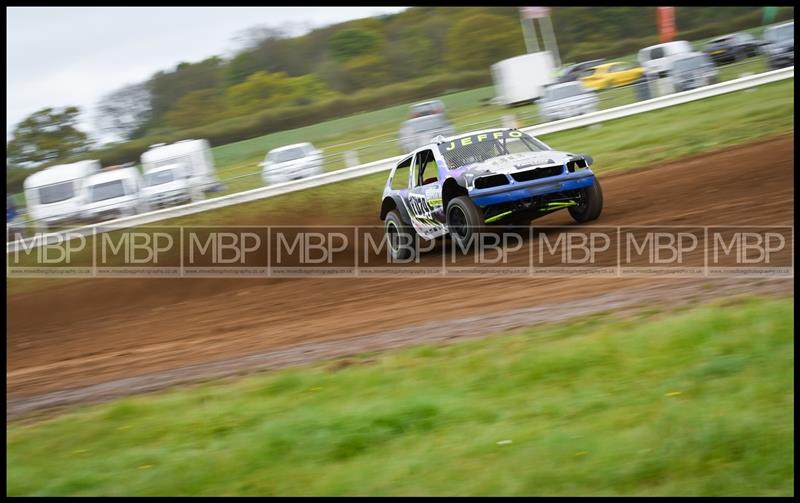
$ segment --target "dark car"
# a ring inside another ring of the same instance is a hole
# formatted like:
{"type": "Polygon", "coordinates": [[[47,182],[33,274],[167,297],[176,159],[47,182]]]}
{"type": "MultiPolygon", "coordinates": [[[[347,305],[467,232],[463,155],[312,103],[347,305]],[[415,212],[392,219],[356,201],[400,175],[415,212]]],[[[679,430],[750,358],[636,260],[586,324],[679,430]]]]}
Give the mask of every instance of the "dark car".
{"type": "Polygon", "coordinates": [[[764,34],[764,51],[767,56],[769,69],[775,69],[793,65],[794,59],[794,27],[793,22],[790,22],[768,28],[764,34]]]}
{"type": "Polygon", "coordinates": [[[720,65],[741,61],[749,57],[757,56],[760,52],[761,43],[757,39],[746,33],[734,33],[712,39],[703,47],[703,52],[707,54],[715,64],[720,65]]]}
{"type": "Polygon", "coordinates": [[[577,80],[582,77],[590,75],[592,72],[592,68],[602,63],[605,59],[596,59],[571,65],[563,68],[558,74],[556,80],[556,84],[564,83],[577,80]]]}

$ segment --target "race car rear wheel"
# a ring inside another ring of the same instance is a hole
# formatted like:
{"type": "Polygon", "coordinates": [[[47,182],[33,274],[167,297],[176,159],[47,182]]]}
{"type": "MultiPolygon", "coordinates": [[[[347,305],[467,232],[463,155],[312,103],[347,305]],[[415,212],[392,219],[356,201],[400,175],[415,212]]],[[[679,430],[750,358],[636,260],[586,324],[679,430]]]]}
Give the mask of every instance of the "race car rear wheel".
{"type": "Polygon", "coordinates": [[[446,217],[448,229],[453,239],[457,241],[462,248],[470,247],[483,230],[484,224],[484,218],[482,212],[472,201],[469,197],[465,196],[454,197],[448,204],[446,217]]]}
{"type": "Polygon", "coordinates": [[[603,196],[599,182],[595,177],[593,185],[579,190],[579,201],[577,205],[567,208],[570,214],[577,223],[583,223],[597,219],[601,215],[603,204],[603,196]]]}
{"type": "Polygon", "coordinates": [[[388,212],[384,221],[384,229],[387,239],[388,250],[393,260],[409,260],[413,258],[415,253],[416,247],[415,243],[416,233],[413,227],[405,224],[397,210],[392,210],[388,212]]]}

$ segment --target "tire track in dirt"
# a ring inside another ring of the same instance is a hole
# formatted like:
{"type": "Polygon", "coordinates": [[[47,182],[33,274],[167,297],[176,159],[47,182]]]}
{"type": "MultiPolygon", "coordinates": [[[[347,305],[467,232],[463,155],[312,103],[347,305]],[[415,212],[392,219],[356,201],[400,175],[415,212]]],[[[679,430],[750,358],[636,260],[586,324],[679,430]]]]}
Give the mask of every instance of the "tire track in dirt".
{"type": "MultiPolygon", "coordinates": [[[[742,295],[743,286],[748,295],[789,296],[793,290],[793,281],[789,279],[707,280],[684,280],[668,289],[666,297],[662,285],[654,285],[625,289],[593,297],[514,310],[415,325],[373,334],[366,334],[327,341],[319,341],[289,346],[281,349],[114,380],[78,388],[48,392],[28,397],[7,400],[7,420],[25,416],[38,411],[52,413],[71,405],[96,403],[124,396],[152,392],[175,386],[234,376],[240,376],[268,369],[272,370],[376,351],[383,351],[421,344],[452,342],[499,334],[516,329],[563,322],[589,315],[612,312],[617,316],[633,313],[642,308],[672,310],[709,299],[731,298],[742,295]]],[[[351,365],[351,361],[344,359],[337,362],[336,368],[351,365]]],[[[156,348],[141,348],[142,353],[156,348]]]]}

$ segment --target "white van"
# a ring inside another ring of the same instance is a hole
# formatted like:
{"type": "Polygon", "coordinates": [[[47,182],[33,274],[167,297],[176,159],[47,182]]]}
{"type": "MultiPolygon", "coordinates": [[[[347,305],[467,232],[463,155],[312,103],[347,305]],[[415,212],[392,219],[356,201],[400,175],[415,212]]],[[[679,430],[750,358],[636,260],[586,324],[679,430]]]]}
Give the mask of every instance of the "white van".
{"type": "Polygon", "coordinates": [[[667,77],[672,67],[672,61],[675,55],[693,52],[691,44],[687,41],[681,40],[655,45],[641,49],[638,53],[638,59],[639,63],[644,69],[646,74],[655,78],[660,78],[667,77]]]}
{"type": "MultiPolygon", "coordinates": [[[[208,141],[204,140],[182,140],[172,144],[158,144],[153,146],[141,155],[141,160],[143,171],[146,177],[151,172],[160,168],[169,167],[173,170],[176,165],[180,165],[183,176],[192,194],[196,194],[195,198],[202,198],[204,193],[221,190],[221,185],[217,179],[213,159],[208,141]]],[[[148,191],[148,197],[163,196],[167,199],[172,196],[169,194],[175,190],[171,185],[159,184],[150,184],[148,191]]]]}
{"type": "Polygon", "coordinates": [[[88,178],[102,169],[98,160],[87,160],[73,163],[52,166],[27,177],[23,184],[28,211],[33,224],[38,230],[45,231],[51,227],[69,222],[76,222],[81,219],[83,207],[86,199],[85,185],[88,178]]]}
{"type": "Polygon", "coordinates": [[[127,216],[132,216],[144,210],[140,194],[142,183],[142,176],[136,168],[132,167],[107,170],[93,175],[86,182],[87,199],[83,209],[83,219],[90,221],[102,221],[127,216]]]}

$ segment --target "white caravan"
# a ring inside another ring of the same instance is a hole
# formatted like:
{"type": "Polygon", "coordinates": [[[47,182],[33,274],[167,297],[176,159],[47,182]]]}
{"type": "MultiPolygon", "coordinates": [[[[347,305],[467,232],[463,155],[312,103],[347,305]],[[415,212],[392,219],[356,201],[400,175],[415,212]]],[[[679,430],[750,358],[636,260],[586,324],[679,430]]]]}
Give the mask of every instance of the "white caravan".
{"type": "Polygon", "coordinates": [[[86,182],[87,199],[83,211],[83,219],[91,221],[102,221],[127,216],[131,216],[141,212],[145,209],[142,203],[140,192],[143,184],[141,175],[137,169],[133,167],[106,170],[93,175],[86,182]]]}
{"type": "Polygon", "coordinates": [[[501,61],[491,66],[491,70],[496,94],[493,103],[504,105],[511,105],[536,100],[544,95],[546,86],[555,82],[555,68],[553,58],[549,51],[543,51],[518,56],[501,61]]]}
{"type": "Polygon", "coordinates": [[[184,193],[188,193],[191,200],[199,200],[204,197],[204,193],[220,190],[222,186],[217,179],[212,155],[208,141],[204,140],[182,140],[169,145],[161,144],[154,145],[147,151],[142,154],[141,161],[147,184],[146,194],[149,205],[157,207],[164,206],[184,199],[184,193]],[[171,172],[157,177],[149,177],[150,172],[159,173],[165,171],[171,172]],[[173,183],[154,183],[169,178],[173,183]],[[183,180],[178,182],[174,180],[183,180]]]}
{"type": "Polygon", "coordinates": [[[45,231],[51,227],[70,222],[75,222],[81,219],[83,207],[86,200],[86,181],[92,175],[99,172],[101,168],[99,161],[95,160],[87,160],[73,163],[52,166],[32,174],[26,178],[23,184],[28,212],[35,227],[40,230],[45,231]]]}
{"type": "Polygon", "coordinates": [[[202,189],[192,181],[190,172],[180,163],[175,163],[152,169],[145,173],[142,194],[143,199],[149,208],[154,210],[202,199],[202,189]]]}

